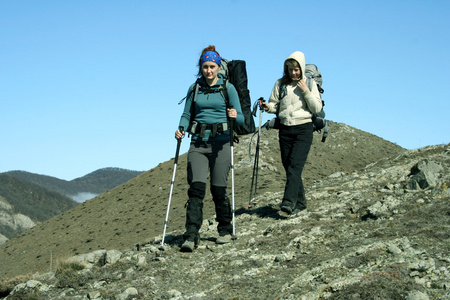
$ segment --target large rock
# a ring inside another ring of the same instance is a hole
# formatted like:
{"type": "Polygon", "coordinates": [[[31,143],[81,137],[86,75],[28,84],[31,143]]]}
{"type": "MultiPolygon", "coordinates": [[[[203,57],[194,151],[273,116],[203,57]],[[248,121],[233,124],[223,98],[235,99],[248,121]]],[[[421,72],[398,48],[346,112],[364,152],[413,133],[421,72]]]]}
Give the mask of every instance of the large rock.
{"type": "Polygon", "coordinates": [[[410,178],[406,185],[408,189],[413,190],[423,189],[436,186],[438,179],[439,173],[444,168],[436,162],[426,159],[421,161],[414,165],[411,169],[410,178]]]}
{"type": "Polygon", "coordinates": [[[1,234],[0,235],[0,245],[1,245],[5,243],[9,240],[8,238],[1,234]]]}
{"type": "MultiPolygon", "coordinates": [[[[10,233],[13,235],[27,230],[35,226],[37,224],[27,216],[19,213],[15,213],[13,207],[7,202],[5,198],[0,196],[0,226],[3,230],[2,232],[4,237],[4,234],[10,233]]],[[[0,241],[1,244],[1,238],[0,241]]]]}

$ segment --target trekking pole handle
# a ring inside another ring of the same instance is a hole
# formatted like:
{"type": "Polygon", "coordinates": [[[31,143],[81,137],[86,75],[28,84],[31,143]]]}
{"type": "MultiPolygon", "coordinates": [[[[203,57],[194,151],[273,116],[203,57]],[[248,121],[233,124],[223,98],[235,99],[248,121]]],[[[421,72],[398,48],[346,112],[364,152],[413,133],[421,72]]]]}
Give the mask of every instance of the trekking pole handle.
{"type": "MultiPolygon", "coordinates": [[[[261,97],[257,100],[260,101],[262,102],[260,103],[266,103],[266,100],[262,97],[261,97]]],[[[263,106],[261,104],[260,109],[260,110],[264,110],[263,106]]]]}
{"type": "MultiPolygon", "coordinates": [[[[233,146],[234,138],[234,127],[235,119],[233,118],[229,118],[228,116],[230,127],[230,140],[231,146],[233,146]]],[[[226,108],[231,109],[234,107],[231,105],[230,105],[226,108]]]]}
{"type": "Polygon", "coordinates": [[[176,140],[184,138],[185,135],[184,128],[185,127],[181,126],[176,130],[175,134],[175,138],[178,139],[176,140]]]}
{"type": "MultiPolygon", "coordinates": [[[[175,165],[178,163],[178,159],[181,145],[182,138],[178,139],[177,140],[177,145],[175,157],[174,161],[175,165]]],[[[184,132],[184,127],[182,126],[180,126],[179,129],[180,132],[184,132]]]]}

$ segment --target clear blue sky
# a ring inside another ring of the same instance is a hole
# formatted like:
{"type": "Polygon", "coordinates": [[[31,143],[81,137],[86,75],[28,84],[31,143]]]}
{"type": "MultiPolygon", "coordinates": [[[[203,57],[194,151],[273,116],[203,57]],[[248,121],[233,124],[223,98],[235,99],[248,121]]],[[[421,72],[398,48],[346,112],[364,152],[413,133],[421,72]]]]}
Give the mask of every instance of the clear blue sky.
{"type": "MultiPolygon", "coordinates": [[[[327,118],[371,133],[409,149],[450,142],[449,124],[450,38],[450,1],[394,1],[242,1],[144,1],[58,0],[52,1],[0,0],[0,171],[21,170],[71,180],[104,167],[116,167],[134,170],[148,170],[174,157],[176,144],[174,136],[183,107],[177,104],[195,78],[198,58],[202,49],[212,43],[226,59],[243,59],[247,61],[250,93],[253,101],[260,97],[268,98],[275,81],[281,76],[283,60],[292,52],[299,50],[305,52],[307,63],[316,63],[323,73],[327,118]]],[[[182,153],[187,152],[188,140],[184,139],[182,153]]],[[[265,114],[263,122],[270,117],[265,114]]]]}

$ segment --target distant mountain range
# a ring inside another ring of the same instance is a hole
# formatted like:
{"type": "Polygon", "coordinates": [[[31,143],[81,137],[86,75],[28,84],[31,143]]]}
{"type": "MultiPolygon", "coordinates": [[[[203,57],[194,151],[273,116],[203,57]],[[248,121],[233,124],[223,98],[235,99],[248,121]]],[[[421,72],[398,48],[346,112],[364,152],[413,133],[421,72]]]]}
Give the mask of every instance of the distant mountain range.
{"type": "Polygon", "coordinates": [[[127,170],[119,168],[103,168],[71,181],[62,180],[51,176],[36,174],[24,171],[11,171],[0,174],[0,244],[4,241],[13,237],[43,221],[47,220],[67,210],[76,206],[80,203],[106,191],[115,188],[144,172],[127,170]]]}
{"type": "Polygon", "coordinates": [[[131,179],[144,172],[141,171],[135,171],[118,168],[102,168],[86,175],[70,181],[68,181],[45,175],[36,174],[24,171],[10,171],[4,173],[31,183],[33,183],[46,189],[66,196],[76,200],[80,199],[78,195],[92,195],[93,197],[126,182],[131,179]]]}

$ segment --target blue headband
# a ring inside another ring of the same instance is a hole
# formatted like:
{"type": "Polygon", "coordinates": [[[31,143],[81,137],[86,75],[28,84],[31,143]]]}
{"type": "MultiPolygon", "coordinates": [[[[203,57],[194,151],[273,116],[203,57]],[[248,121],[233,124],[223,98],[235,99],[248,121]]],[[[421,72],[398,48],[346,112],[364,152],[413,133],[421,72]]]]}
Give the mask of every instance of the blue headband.
{"type": "Polygon", "coordinates": [[[208,51],[204,53],[201,58],[201,64],[202,66],[204,62],[209,61],[213,62],[221,66],[221,58],[216,52],[212,51],[208,51]]]}

